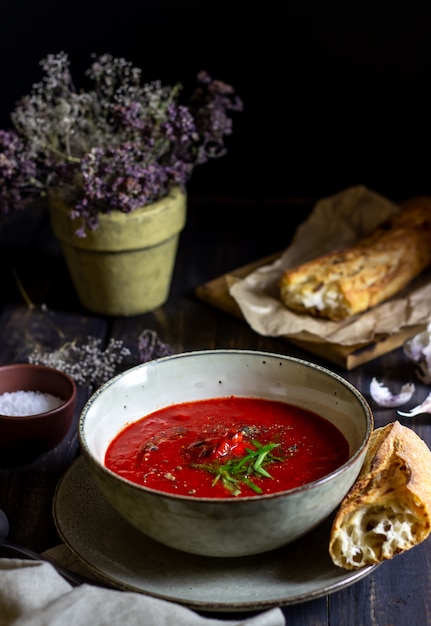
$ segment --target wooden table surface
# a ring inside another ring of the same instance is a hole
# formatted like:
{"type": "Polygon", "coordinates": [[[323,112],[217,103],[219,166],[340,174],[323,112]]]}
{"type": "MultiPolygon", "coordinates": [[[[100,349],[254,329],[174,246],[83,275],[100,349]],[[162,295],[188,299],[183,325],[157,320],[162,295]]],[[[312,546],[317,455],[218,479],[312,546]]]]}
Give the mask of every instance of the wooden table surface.
{"type": "MultiPolygon", "coordinates": [[[[415,404],[425,398],[430,390],[417,380],[412,364],[405,357],[401,348],[349,371],[320,359],[281,339],[259,336],[243,321],[203,302],[195,296],[195,288],[231,270],[287,247],[298,224],[305,219],[313,203],[313,199],[266,199],[244,200],[224,198],[207,199],[190,196],[187,224],[182,234],[170,297],[166,305],[152,312],[129,318],[104,318],[85,311],[78,302],[56,241],[52,237],[46,213],[14,217],[0,231],[0,363],[24,362],[34,347],[49,349],[58,344],[58,328],[66,340],[85,340],[88,335],[99,337],[105,342],[111,337],[122,339],[132,352],[125,366],[138,364],[137,338],[144,328],[152,329],[177,352],[201,349],[232,348],[270,351],[301,357],[329,367],[353,383],[368,399],[374,411],[376,428],[396,419],[411,427],[430,445],[431,441],[431,417],[424,415],[411,419],[399,418],[394,409],[380,409],[369,399],[369,385],[373,376],[398,389],[404,383],[414,379],[417,386],[415,404]],[[17,287],[17,276],[36,308],[28,308],[17,287]]],[[[327,596],[282,608],[288,624],[387,626],[423,625],[431,622],[431,542],[426,542],[382,565],[361,580],[327,596]]],[[[76,430],[80,410],[88,396],[87,390],[80,388],[74,424],[65,440],[55,450],[35,459],[0,459],[0,507],[9,515],[11,540],[41,553],[59,543],[52,515],[53,494],[59,479],[80,453],[76,430]]],[[[2,549],[0,556],[13,556],[2,549]]],[[[235,616],[223,613],[221,619],[235,616]]]]}

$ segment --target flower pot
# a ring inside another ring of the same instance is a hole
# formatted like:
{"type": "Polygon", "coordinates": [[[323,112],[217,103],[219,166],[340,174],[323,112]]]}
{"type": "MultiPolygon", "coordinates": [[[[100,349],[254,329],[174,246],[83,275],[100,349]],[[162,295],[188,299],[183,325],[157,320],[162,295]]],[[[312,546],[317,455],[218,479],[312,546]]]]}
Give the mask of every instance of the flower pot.
{"type": "Polygon", "coordinates": [[[185,224],[186,216],[186,194],[179,189],[174,189],[166,198],[126,214],[118,211],[100,215],[99,227],[82,238],[76,236],[77,223],[70,218],[69,207],[57,197],[51,199],[49,207],[52,228],[61,245],[64,257],[79,299],[83,306],[92,312],[110,316],[131,316],[151,311],[165,303],[168,298],[180,234],[185,224]]]}

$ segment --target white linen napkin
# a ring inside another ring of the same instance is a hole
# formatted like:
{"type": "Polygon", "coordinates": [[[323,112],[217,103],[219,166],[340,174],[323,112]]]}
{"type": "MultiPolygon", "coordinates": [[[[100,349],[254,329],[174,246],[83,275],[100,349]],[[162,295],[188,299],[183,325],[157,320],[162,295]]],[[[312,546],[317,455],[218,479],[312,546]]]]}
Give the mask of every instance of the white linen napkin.
{"type": "Polygon", "coordinates": [[[110,626],[114,625],[167,626],[285,626],[286,622],[281,609],[275,608],[245,619],[231,620],[215,619],[199,615],[187,607],[134,592],[115,590],[85,584],[74,588],[59,575],[50,563],[43,561],[32,561],[23,559],[0,558],[0,626],[63,626],[68,623],[77,626],[110,626]]]}

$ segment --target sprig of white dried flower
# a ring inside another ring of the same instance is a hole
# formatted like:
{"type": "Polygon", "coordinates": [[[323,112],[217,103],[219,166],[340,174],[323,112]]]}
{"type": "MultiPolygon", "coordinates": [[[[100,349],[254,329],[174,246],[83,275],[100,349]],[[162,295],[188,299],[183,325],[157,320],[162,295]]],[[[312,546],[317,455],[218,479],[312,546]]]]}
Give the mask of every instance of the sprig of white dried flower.
{"type": "Polygon", "coordinates": [[[95,389],[108,380],[114,375],[119,364],[123,362],[124,358],[130,355],[130,350],[124,345],[123,341],[111,338],[104,350],[101,346],[102,339],[89,336],[86,343],[78,344],[76,340],[64,343],[60,348],[51,352],[45,352],[35,349],[27,358],[30,363],[48,366],[65,372],[79,385],[85,385],[90,389],[95,389]]]}
{"type": "Polygon", "coordinates": [[[156,331],[149,329],[144,329],[138,337],[138,346],[139,358],[141,362],[144,362],[173,354],[173,350],[171,346],[161,340],[156,331]]]}
{"type": "MultiPolygon", "coordinates": [[[[63,371],[71,377],[77,385],[85,385],[90,392],[114,376],[119,366],[131,353],[122,340],[111,338],[105,349],[101,348],[102,339],[88,336],[87,343],[78,344],[76,340],[66,342],[57,349],[50,352],[45,352],[36,348],[28,355],[28,362],[47,366],[63,371]]],[[[151,329],[144,329],[137,338],[137,345],[139,362],[145,362],[173,354],[173,349],[169,344],[162,341],[157,332],[151,329]]],[[[37,307],[29,297],[18,275],[14,271],[13,275],[18,288],[29,310],[36,310],[44,314],[49,311],[44,303],[37,307]]],[[[44,319],[53,326],[61,339],[65,337],[64,332],[54,324],[48,316],[44,315],[44,319]]]]}

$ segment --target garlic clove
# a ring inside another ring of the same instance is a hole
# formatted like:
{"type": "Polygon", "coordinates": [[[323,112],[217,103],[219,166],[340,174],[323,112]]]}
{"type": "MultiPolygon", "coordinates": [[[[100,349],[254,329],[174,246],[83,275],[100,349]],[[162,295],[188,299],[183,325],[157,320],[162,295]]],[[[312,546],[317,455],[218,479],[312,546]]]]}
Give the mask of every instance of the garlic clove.
{"type": "Polygon", "coordinates": [[[431,413],[431,392],[425,399],[422,403],[411,409],[410,411],[406,412],[397,411],[400,416],[407,417],[413,417],[420,414],[427,413],[431,413]]]}
{"type": "Polygon", "coordinates": [[[374,377],[373,378],[370,384],[370,394],[374,401],[380,406],[390,408],[401,406],[409,401],[415,392],[415,387],[414,383],[406,383],[401,387],[401,391],[397,394],[392,394],[390,390],[374,377]]]}

